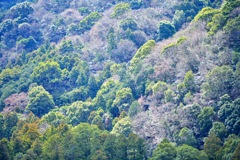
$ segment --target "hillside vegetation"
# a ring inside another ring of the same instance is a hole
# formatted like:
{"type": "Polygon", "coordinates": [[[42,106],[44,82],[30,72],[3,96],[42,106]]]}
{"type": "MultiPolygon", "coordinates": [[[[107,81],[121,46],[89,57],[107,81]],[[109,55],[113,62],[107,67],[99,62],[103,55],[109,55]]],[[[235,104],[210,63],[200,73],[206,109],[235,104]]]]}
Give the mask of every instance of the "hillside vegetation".
{"type": "Polygon", "coordinates": [[[7,160],[69,159],[98,160],[240,160],[240,4],[240,0],[109,0],[52,0],[48,1],[40,0],[16,0],[8,1],[2,0],[0,6],[0,159],[7,160]]]}

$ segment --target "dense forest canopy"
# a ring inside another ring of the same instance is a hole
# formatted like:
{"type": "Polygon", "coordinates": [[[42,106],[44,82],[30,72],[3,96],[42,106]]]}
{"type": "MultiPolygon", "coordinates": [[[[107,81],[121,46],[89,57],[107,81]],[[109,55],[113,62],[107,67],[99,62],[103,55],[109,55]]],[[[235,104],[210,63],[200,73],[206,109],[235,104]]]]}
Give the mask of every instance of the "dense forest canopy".
{"type": "Polygon", "coordinates": [[[240,160],[240,0],[103,0],[14,0],[10,1],[0,0],[0,160],[75,159],[92,160],[240,160]]]}

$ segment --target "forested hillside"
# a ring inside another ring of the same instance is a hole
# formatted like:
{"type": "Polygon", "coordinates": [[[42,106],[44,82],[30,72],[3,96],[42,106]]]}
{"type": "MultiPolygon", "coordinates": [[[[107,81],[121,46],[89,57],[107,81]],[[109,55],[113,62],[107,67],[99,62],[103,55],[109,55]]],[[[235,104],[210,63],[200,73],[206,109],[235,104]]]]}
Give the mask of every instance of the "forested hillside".
{"type": "Polygon", "coordinates": [[[0,160],[47,160],[51,159],[82,160],[234,160],[240,160],[240,0],[48,0],[0,0],[0,160]]]}

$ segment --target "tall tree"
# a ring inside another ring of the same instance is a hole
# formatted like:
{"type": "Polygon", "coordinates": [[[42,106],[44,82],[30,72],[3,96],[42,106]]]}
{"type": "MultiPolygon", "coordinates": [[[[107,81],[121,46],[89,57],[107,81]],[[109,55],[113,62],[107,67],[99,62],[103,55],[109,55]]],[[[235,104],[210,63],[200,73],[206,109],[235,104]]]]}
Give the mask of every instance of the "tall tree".
{"type": "Polygon", "coordinates": [[[206,139],[205,137],[204,144],[204,150],[207,155],[209,159],[209,160],[213,160],[217,159],[217,152],[221,147],[222,143],[220,139],[214,134],[210,134],[206,139]]]}
{"type": "Polygon", "coordinates": [[[153,156],[152,156],[151,160],[171,160],[175,159],[177,155],[177,151],[175,146],[170,142],[166,139],[164,139],[157,147],[153,152],[153,156]]]}
{"type": "Polygon", "coordinates": [[[212,126],[213,120],[213,116],[214,118],[215,113],[212,107],[204,107],[201,112],[198,116],[200,128],[200,131],[203,136],[207,135],[207,134],[211,128],[212,126]]]}
{"type": "Polygon", "coordinates": [[[16,126],[18,121],[18,117],[16,113],[15,112],[11,112],[7,114],[4,116],[4,126],[5,136],[3,137],[9,138],[11,137],[13,130],[12,130],[14,126],[16,126]]]}
{"type": "Polygon", "coordinates": [[[34,68],[33,72],[31,76],[31,77],[33,80],[33,81],[38,83],[38,85],[41,85],[49,91],[54,89],[55,84],[60,80],[61,76],[61,72],[60,65],[56,62],[52,61],[48,61],[46,62],[40,62],[36,68],[34,68]]]}
{"type": "Polygon", "coordinates": [[[224,95],[224,94],[228,94],[230,95],[233,85],[233,72],[230,66],[221,66],[221,67],[217,67],[212,70],[208,73],[206,77],[206,81],[203,85],[202,87],[206,98],[217,99],[224,95]]]}
{"type": "Polygon", "coordinates": [[[0,140],[0,159],[5,160],[11,160],[13,155],[12,154],[12,149],[9,142],[6,138],[4,138],[0,140]]]}
{"type": "Polygon", "coordinates": [[[27,106],[27,109],[32,112],[36,115],[40,117],[45,114],[49,112],[54,106],[54,102],[52,97],[49,92],[48,92],[41,86],[37,86],[32,88],[31,88],[29,92],[29,102],[27,106]]]}
{"type": "Polygon", "coordinates": [[[174,25],[173,25],[168,21],[163,20],[165,21],[161,21],[159,22],[158,31],[158,39],[161,40],[166,39],[170,37],[174,34],[175,34],[176,31],[174,25]]]}
{"type": "Polygon", "coordinates": [[[201,152],[195,148],[192,147],[185,144],[177,148],[177,155],[176,160],[206,160],[207,158],[206,154],[203,152],[201,152]]]}

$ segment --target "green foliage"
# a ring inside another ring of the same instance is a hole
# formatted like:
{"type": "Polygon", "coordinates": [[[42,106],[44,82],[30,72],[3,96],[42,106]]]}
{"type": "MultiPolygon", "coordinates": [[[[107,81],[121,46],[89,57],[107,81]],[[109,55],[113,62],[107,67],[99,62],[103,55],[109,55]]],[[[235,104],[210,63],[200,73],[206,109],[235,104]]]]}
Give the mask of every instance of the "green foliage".
{"type": "Polygon", "coordinates": [[[140,104],[136,101],[132,102],[132,103],[129,109],[128,113],[129,117],[135,117],[133,116],[137,115],[138,112],[140,112],[140,104]]]}
{"type": "Polygon", "coordinates": [[[75,65],[72,69],[69,74],[69,79],[71,84],[74,85],[82,86],[87,84],[88,83],[89,73],[89,68],[88,64],[84,61],[79,61],[79,62],[76,66],[75,65]]]}
{"type": "Polygon", "coordinates": [[[175,43],[171,43],[168,45],[163,47],[162,51],[161,49],[161,54],[162,54],[172,48],[176,46],[176,44],[175,43]]]}
{"type": "Polygon", "coordinates": [[[121,80],[125,79],[128,75],[126,75],[126,71],[127,67],[126,64],[119,64],[116,63],[112,64],[110,68],[111,72],[112,77],[113,76],[117,76],[115,75],[119,76],[120,81],[121,80]]]}
{"type": "Polygon", "coordinates": [[[91,159],[142,159],[145,155],[145,151],[144,147],[143,140],[134,134],[130,134],[128,138],[122,135],[116,136],[105,131],[99,130],[96,125],[91,125],[84,123],[82,123],[72,128],[65,125],[60,126],[57,128],[50,128],[46,131],[45,136],[44,142],[42,144],[38,142],[38,146],[42,146],[42,154],[39,156],[45,159],[91,159]]]}
{"type": "Polygon", "coordinates": [[[228,135],[230,136],[226,139],[222,148],[220,148],[217,154],[217,158],[220,159],[234,159],[234,158],[236,159],[237,155],[239,152],[237,154],[238,149],[239,150],[238,146],[240,142],[240,138],[238,136],[234,135],[228,135]],[[234,157],[235,155],[236,157],[234,157]]]}
{"type": "Polygon", "coordinates": [[[8,138],[8,140],[11,136],[15,126],[17,125],[18,121],[18,117],[16,113],[14,112],[9,112],[11,113],[6,113],[8,114],[4,115],[4,125],[3,123],[4,127],[3,125],[4,129],[4,137],[8,138]]]}
{"type": "Polygon", "coordinates": [[[47,90],[52,90],[55,84],[59,81],[60,81],[61,75],[62,70],[61,72],[60,66],[57,62],[53,61],[49,61],[45,62],[40,62],[36,68],[35,67],[31,76],[32,80],[40,85],[44,86],[47,90]]]}
{"type": "Polygon", "coordinates": [[[82,14],[80,15],[86,15],[90,14],[90,10],[86,7],[81,7],[79,9],[78,7],[78,11],[82,14]]]}
{"type": "Polygon", "coordinates": [[[136,21],[130,18],[126,19],[122,21],[121,20],[120,26],[122,29],[126,31],[128,29],[133,30],[131,31],[137,30],[137,25],[136,21]]]}
{"type": "Polygon", "coordinates": [[[185,76],[184,78],[184,82],[183,82],[187,90],[191,92],[195,92],[196,90],[196,85],[194,80],[194,76],[192,72],[193,71],[188,71],[185,76]]]}
{"type": "Polygon", "coordinates": [[[89,91],[88,95],[92,98],[94,98],[95,97],[97,92],[99,89],[100,88],[98,83],[97,82],[96,78],[93,76],[91,74],[88,80],[89,91]]]}
{"type": "Polygon", "coordinates": [[[81,101],[85,101],[88,97],[88,93],[86,92],[88,92],[87,88],[86,88],[82,86],[83,87],[73,89],[72,91],[68,92],[65,93],[61,95],[61,100],[66,103],[70,103],[81,100],[81,101]]]}
{"type": "Polygon", "coordinates": [[[181,129],[178,135],[177,140],[177,144],[180,146],[184,144],[194,147],[196,147],[197,141],[193,134],[193,131],[192,130],[185,127],[181,129]]]}
{"type": "MultiPolygon", "coordinates": [[[[20,121],[23,123],[17,125],[17,129],[15,130],[11,139],[12,146],[15,153],[19,153],[20,152],[25,153],[26,150],[30,149],[31,145],[32,147],[32,151],[36,150],[35,146],[33,145],[34,141],[40,138],[40,134],[38,130],[38,125],[36,122],[36,121],[31,122],[27,122],[27,120],[23,121],[20,121]]],[[[38,150],[40,150],[39,148],[38,150]]]]}
{"type": "MultiPolygon", "coordinates": [[[[183,14],[181,14],[183,19],[184,17],[188,23],[189,22],[190,22],[199,11],[200,10],[204,7],[208,6],[209,4],[210,6],[210,2],[207,0],[198,0],[192,1],[188,0],[180,3],[179,3],[175,6],[176,10],[183,11],[184,15],[184,16],[183,18],[183,14]]],[[[179,14],[175,15],[178,17],[180,16],[178,16],[179,14]]]]}
{"type": "Polygon", "coordinates": [[[240,6],[240,1],[238,0],[226,0],[221,9],[223,14],[224,15],[229,16],[227,15],[231,14],[231,12],[235,9],[240,6]]]}
{"type": "Polygon", "coordinates": [[[164,39],[166,39],[170,37],[174,34],[175,34],[176,30],[175,31],[175,26],[171,23],[168,21],[162,20],[164,21],[160,21],[158,27],[158,40],[160,40],[160,41],[164,39]]]}
{"type": "Polygon", "coordinates": [[[187,37],[183,36],[181,37],[177,40],[176,45],[179,46],[185,41],[187,40],[187,37]]]}
{"type": "Polygon", "coordinates": [[[114,134],[119,136],[120,135],[130,136],[128,135],[132,132],[131,127],[132,129],[131,123],[129,117],[124,118],[119,120],[118,121],[114,126],[111,132],[111,134],[114,134]]]}
{"type": "Polygon", "coordinates": [[[213,69],[208,73],[206,77],[206,81],[203,85],[202,87],[206,98],[216,99],[224,95],[225,94],[230,94],[231,92],[232,87],[233,83],[233,73],[232,69],[228,66],[220,66],[222,67],[217,67],[213,69]]]}
{"type": "Polygon", "coordinates": [[[212,107],[204,107],[201,112],[198,116],[200,128],[200,132],[204,135],[206,135],[210,129],[211,129],[212,125],[213,118],[215,114],[215,112],[214,112],[212,107]]]}
{"type": "Polygon", "coordinates": [[[92,155],[91,156],[90,160],[101,160],[99,159],[103,160],[107,160],[108,159],[106,155],[103,151],[99,150],[98,150],[92,155]]]}
{"type": "Polygon", "coordinates": [[[80,21],[79,25],[79,29],[78,29],[80,33],[84,33],[86,31],[91,29],[95,24],[102,16],[97,12],[91,12],[90,14],[80,21]]]}
{"type": "Polygon", "coordinates": [[[17,44],[18,46],[16,47],[20,48],[22,47],[28,52],[30,52],[36,49],[37,47],[37,41],[31,36],[28,38],[24,38],[18,41],[17,44]]]}
{"type": "Polygon", "coordinates": [[[220,0],[215,0],[210,2],[212,2],[210,5],[214,8],[220,8],[222,4],[222,1],[220,0]]]}
{"type": "MultiPolygon", "coordinates": [[[[228,33],[228,37],[227,37],[229,41],[228,45],[235,50],[239,51],[239,48],[237,42],[239,41],[240,37],[238,36],[240,31],[239,30],[239,16],[237,16],[236,11],[235,9],[239,7],[240,6],[240,2],[239,0],[233,1],[230,0],[223,3],[221,8],[219,9],[214,9],[210,7],[203,8],[194,19],[196,21],[200,20],[204,20],[208,22],[207,25],[208,30],[209,28],[209,33],[210,35],[214,35],[217,31],[223,29],[228,33]]],[[[213,6],[217,4],[218,3],[216,0],[214,3],[213,1],[213,6]]]]}
{"type": "Polygon", "coordinates": [[[236,96],[237,98],[239,94],[240,96],[240,90],[239,92],[240,84],[240,63],[239,61],[236,65],[236,70],[234,74],[235,78],[233,87],[233,91],[236,96]]]}
{"type": "Polygon", "coordinates": [[[198,123],[198,118],[197,118],[198,116],[201,112],[201,106],[200,108],[199,104],[195,103],[193,104],[187,105],[183,107],[183,110],[189,122],[190,121],[192,124],[197,125],[198,125],[199,121],[198,123]]]}
{"type": "Polygon", "coordinates": [[[230,113],[231,115],[231,111],[232,105],[231,107],[232,102],[231,104],[231,99],[229,95],[227,94],[223,95],[220,99],[219,106],[220,106],[220,110],[218,111],[218,115],[221,120],[224,121],[229,115],[230,113]]]}
{"type": "Polygon", "coordinates": [[[210,129],[209,134],[210,135],[214,134],[215,135],[222,140],[224,139],[227,133],[227,132],[226,128],[224,124],[220,122],[214,122],[213,125],[214,126],[210,129]]]}
{"type": "Polygon", "coordinates": [[[102,94],[105,94],[111,91],[111,88],[117,87],[116,86],[118,82],[117,81],[113,81],[115,80],[111,78],[109,79],[104,83],[102,85],[99,91],[98,92],[102,94]]]}
{"type": "Polygon", "coordinates": [[[12,80],[16,81],[17,80],[19,79],[21,71],[20,72],[20,68],[16,67],[12,68],[13,69],[8,68],[4,69],[0,74],[0,87],[5,84],[12,80]]]}
{"type": "Polygon", "coordinates": [[[0,112],[0,139],[4,138],[4,118],[2,114],[0,112]]]}
{"type": "Polygon", "coordinates": [[[145,91],[146,89],[148,78],[148,76],[153,73],[153,68],[149,67],[142,68],[141,63],[142,65],[141,61],[138,65],[139,66],[133,66],[136,68],[132,68],[132,66],[129,68],[132,73],[132,71],[134,72],[133,74],[135,77],[127,81],[127,84],[131,87],[134,98],[140,98],[140,96],[148,92],[145,91]]]}
{"type": "Polygon", "coordinates": [[[106,103],[104,97],[100,94],[99,94],[95,97],[94,102],[95,109],[99,109],[102,108],[100,109],[106,110],[106,103]]]}
{"type": "Polygon", "coordinates": [[[239,52],[233,52],[232,55],[232,63],[235,67],[236,65],[236,70],[238,71],[234,72],[238,75],[240,72],[239,73],[240,69],[240,63],[238,65],[238,62],[240,62],[240,54],[239,52]]]}
{"type": "Polygon", "coordinates": [[[144,144],[144,140],[138,137],[136,134],[132,133],[128,136],[127,140],[128,148],[127,152],[129,153],[127,155],[128,159],[132,160],[139,159],[144,159],[146,156],[146,149],[144,144]]]}
{"type": "Polygon", "coordinates": [[[211,35],[215,34],[218,30],[222,29],[222,26],[223,28],[225,21],[225,17],[220,13],[215,14],[212,18],[212,21],[207,24],[207,28],[209,29],[209,34],[211,35]]]}
{"type": "Polygon", "coordinates": [[[160,93],[164,93],[168,88],[168,86],[166,82],[158,81],[158,82],[152,85],[149,85],[146,90],[148,91],[149,89],[153,94],[157,95],[156,94],[160,93]]]}
{"type": "Polygon", "coordinates": [[[161,54],[166,52],[172,48],[179,46],[185,41],[187,40],[187,37],[183,36],[184,37],[180,37],[177,41],[178,42],[172,43],[171,43],[168,45],[163,47],[162,51],[161,49],[161,54]]]}
{"type": "Polygon", "coordinates": [[[203,152],[201,152],[195,148],[192,147],[185,144],[177,148],[177,155],[176,160],[207,160],[206,154],[203,152]]]}
{"type": "Polygon", "coordinates": [[[20,34],[25,37],[27,37],[31,34],[28,32],[31,32],[31,24],[27,23],[28,22],[24,22],[20,24],[19,23],[18,27],[20,34]]]}
{"type": "Polygon", "coordinates": [[[208,22],[212,20],[210,19],[212,19],[214,15],[219,13],[219,10],[211,8],[212,7],[206,7],[204,8],[195,16],[194,21],[203,20],[208,22]]]}
{"type": "Polygon", "coordinates": [[[171,160],[175,159],[177,155],[177,151],[175,146],[170,142],[166,139],[163,140],[163,141],[158,144],[157,148],[153,151],[153,156],[152,154],[151,160],[171,160]]]}
{"type": "Polygon", "coordinates": [[[32,4],[28,2],[25,2],[21,3],[17,3],[15,6],[11,7],[11,9],[10,10],[13,15],[14,18],[20,17],[23,18],[27,17],[29,14],[33,13],[34,10],[33,9],[31,5],[32,4]]]}
{"type": "Polygon", "coordinates": [[[116,97],[114,101],[113,102],[113,106],[115,106],[119,108],[120,112],[123,111],[128,111],[129,108],[133,100],[132,90],[129,88],[124,88],[116,92],[116,97]]]}
{"type": "Polygon", "coordinates": [[[131,41],[135,42],[134,43],[137,47],[138,48],[139,48],[147,41],[145,36],[144,32],[138,31],[134,31],[136,32],[131,32],[129,37],[131,41]]]}
{"type": "Polygon", "coordinates": [[[162,4],[156,0],[132,0],[126,3],[117,1],[90,1],[52,0],[48,3],[44,1],[35,1],[34,5],[18,0],[9,1],[3,0],[0,3],[0,93],[1,109],[5,107],[0,117],[0,159],[75,159],[94,160],[101,159],[124,160],[159,159],[197,159],[201,160],[214,159],[239,159],[239,133],[240,128],[239,111],[240,80],[239,45],[239,0],[225,0],[221,8],[216,9],[222,1],[218,0],[196,0],[174,1],[162,4]],[[165,41],[157,43],[151,39],[162,40],[170,37],[183,26],[184,31],[179,32],[169,45],[165,45],[165,41]],[[25,99],[11,93],[27,92],[29,87],[29,102],[25,110],[25,99]],[[162,139],[166,137],[174,141],[178,147],[166,140],[157,145],[155,140],[162,139]],[[191,66],[195,61],[199,61],[199,70],[191,66]],[[170,21],[163,21],[157,26],[157,20],[167,19],[170,21]],[[19,107],[21,112],[15,113],[11,111],[19,107]],[[190,25],[185,24],[190,21],[199,13],[190,25]],[[197,104],[213,106],[203,108],[197,104]],[[140,138],[132,132],[144,137],[146,141],[140,138]],[[18,2],[17,6],[7,9],[18,2]],[[190,69],[182,80],[186,70],[190,69]],[[202,27],[207,22],[206,30],[202,27]],[[198,151],[194,146],[204,150],[198,151]],[[33,113],[42,118],[36,118],[33,113]],[[194,21],[207,21],[202,23],[194,21]],[[233,133],[237,135],[228,136],[233,133]],[[76,12],[77,7],[80,13],[76,12]],[[206,35],[207,31],[211,36],[206,35]],[[156,150],[152,151],[156,145],[156,150]],[[30,111],[30,115],[26,115],[30,111]]]}
{"type": "Polygon", "coordinates": [[[183,101],[186,94],[188,93],[186,87],[184,83],[180,83],[177,85],[178,95],[178,102],[182,102],[183,101]]]}
{"type": "Polygon", "coordinates": [[[102,118],[98,115],[96,116],[95,116],[92,122],[92,124],[94,124],[98,126],[98,128],[103,130],[104,128],[102,121],[102,118]]]}
{"type": "MultiPolygon", "coordinates": [[[[120,86],[120,83],[117,81],[115,81],[111,78],[109,79],[104,83],[102,85],[97,94],[98,95],[102,95],[104,99],[104,100],[106,103],[106,108],[108,112],[109,110],[112,115],[113,113],[113,117],[119,116],[119,110],[118,106],[115,105],[115,106],[112,105],[114,100],[116,96],[116,93],[120,86]]],[[[102,107],[104,107],[103,105],[102,107]]]]}
{"type": "Polygon", "coordinates": [[[103,145],[104,151],[105,151],[108,158],[109,159],[113,159],[116,155],[116,144],[115,146],[116,142],[116,136],[112,134],[109,134],[106,138],[106,139],[103,145]]]}
{"type": "Polygon", "coordinates": [[[207,155],[209,159],[210,160],[218,159],[217,158],[217,152],[220,148],[222,144],[221,140],[214,134],[210,134],[207,138],[204,139],[204,150],[207,155]]]}
{"type": "Polygon", "coordinates": [[[164,98],[166,103],[169,102],[174,102],[174,97],[176,96],[175,93],[170,89],[166,89],[168,90],[164,91],[164,98]]]}
{"type": "Polygon", "coordinates": [[[240,127],[240,110],[239,112],[240,104],[240,98],[238,98],[231,103],[231,102],[227,101],[220,106],[220,110],[218,111],[218,115],[219,117],[224,123],[228,132],[233,133],[238,135],[239,133],[238,131],[240,127]]]}
{"type": "Polygon", "coordinates": [[[130,62],[131,66],[134,67],[138,62],[139,64],[139,61],[145,58],[151,51],[155,46],[155,44],[156,44],[154,40],[149,40],[149,41],[144,44],[144,45],[140,47],[130,62]]]}
{"type": "Polygon", "coordinates": [[[173,23],[174,25],[176,30],[179,30],[181,27],[186,21],[186,19],[185,14],[183,10],[176,10],[173,18],[173,23]]]}
{"type": "Polygon", "coordinates": [[[35,139],[37,140],[33,142],[30,149],[29,148],[28,153],[31,153],[29,154],[34,156],[32,157],[36,159],[41,157],[42,151],[42,144],[39,139],[35,139]]]}
{"type": "Polygon", "coordinates": [[[4,160],[11,160],[12,153],[12,149],[10,145],[8,140],[5,138],[4,138],[0,140],[0,152],[1,150],[0,154],[0,158],[4,160]]]}
{"type": "Polygon", "coordinates": [[[108,50],[109,52],[112,51],[112,50],[117,48],[116,39],[115,32],[114,34],[114,30],[115,29],[111,28],[108,33],[107,37],[108,41],[108,50]]]}
{"type": "Polygon", "coordinates": [[[91,110],[90,110],[92,107],[91,103],[86,102],[84,103],[81,101],[77,101],[75,102],[74,102],[65,109],[64,107],[62,110],[62,112],[65,113],[66,121],[69,124],[73,124],[71,125],[76,126],[81,122],[87,122],[89,116],[91,112],[91,110]]]}
{"type": "Polygon", "coordinates": [[[193,102],[194,95],[193,97],[193,95],[190,91],[186,93],[183,99],[184,104],[188,104],[193,102]]]}
{"type": "Polygon", "coordinates": [[[142,1],[140,0],[131,0],[130,5],[131,9],[136,10],[134,9],[139,9],[141,7],[142,3],[142,1]]]}
{"type": "Polygon", "coordinates": [[[233,158],[232,156],[233,160],[237,160],[240,159],[240,145],[239,143],[236,149],[233,154],[233,158]]]}
{"type": "Polygon", "coordinates": [[[27,109],[32,112],[36,115],[40,117],[45,114],[49,112],[54,106],[54,102],[52,96],[41,86],[38,86],[31,88],[29,92],[29,99],[30,99],[28,104],[27,109]]]}
{"type": "MultiPolygon", "coordinates": [[[[227,21],[227,22],[223,29],[225,31],[229,34],[230,47],[234,48],[235,50],[240,51],[240,48],[237,42],[240,40],[240,35],[239,37],[240,29],[240,16],[238,16],[234,18],[227,21]]],[[[218,24],[221,25],[221,23],[218,24]]],[[[239,4],[240,6],[240,3],[239,4]]]]}
{"type": "Polygon", "coordinates": [[[121,3],[117,4],[114,8],[114,13],[111,14],[111,18],[117,18],[124,14],[125,13],[129,10],[130,10],[130,5],[127,3],[121,3]]]}
{"type": "Polygon", "coordinates": [[[63,54],[67,52],[73,52],[74,48],[72,42],[73,41],[67,40],[68,41],[64,40],[60,46],[59,49],[59,51],[63,54]]]}
{"type": "Polygon", "coordinates": [[[4,21],[0,23],[0,35],[2,35],[6,32],[11,30],[14,26],[14,22],[10,19],[8,19],[4,20],[4,21]]]}
{"type": "Polygon", "coordinates": [[[66,123],[66,119],[64,115],[60,112],[54,112],[52,111],[48,113],[43,116],[42,115],[41,121],[44,123],[45,122],[54,126],[55,127],[59,126],[62,122],[62,125],[65,121],[66,123]]]}

